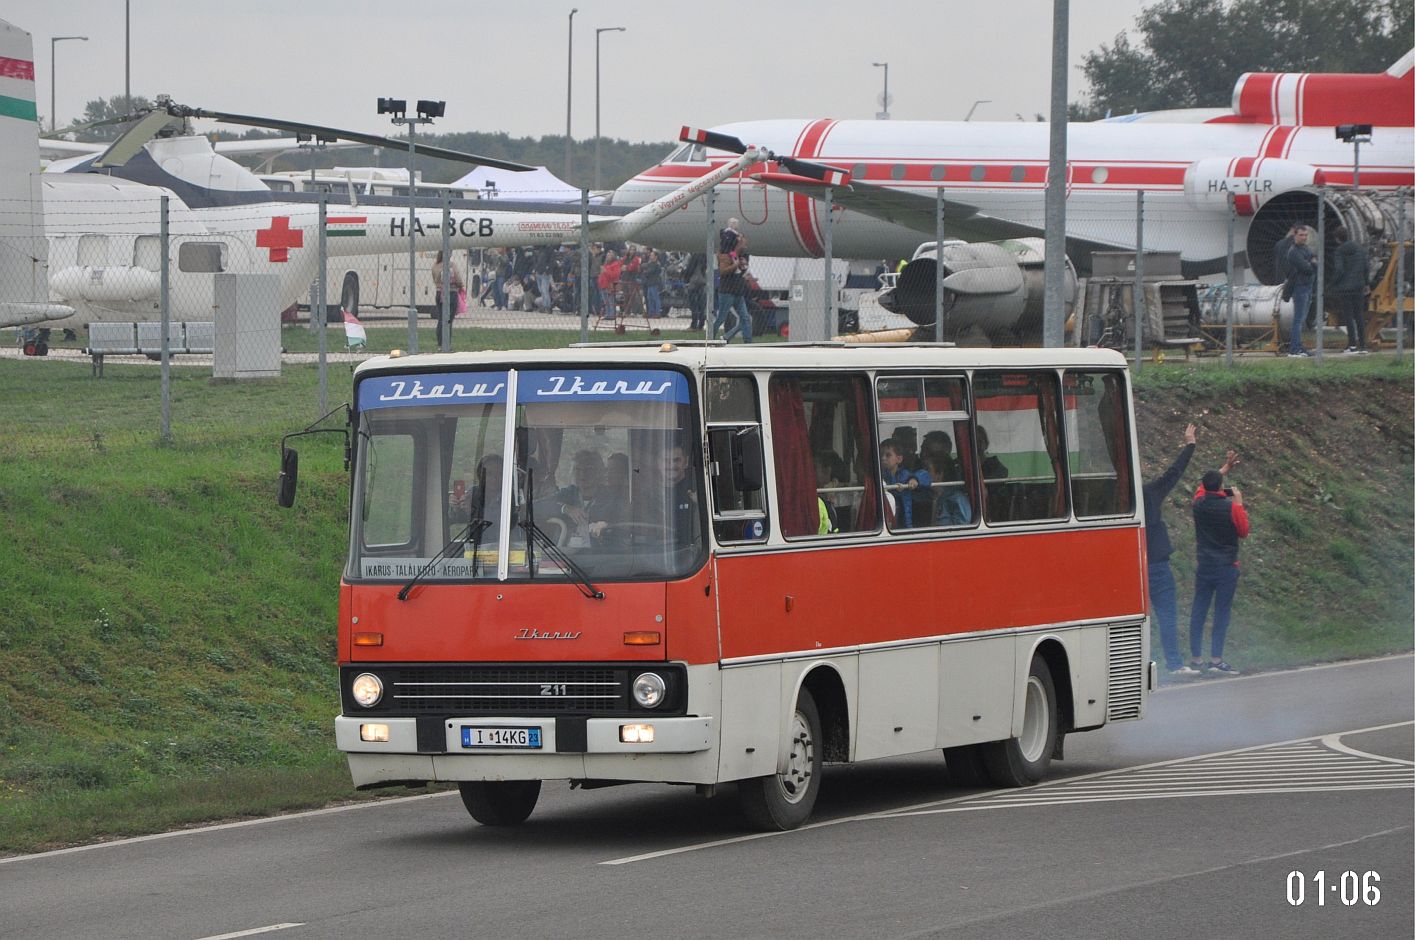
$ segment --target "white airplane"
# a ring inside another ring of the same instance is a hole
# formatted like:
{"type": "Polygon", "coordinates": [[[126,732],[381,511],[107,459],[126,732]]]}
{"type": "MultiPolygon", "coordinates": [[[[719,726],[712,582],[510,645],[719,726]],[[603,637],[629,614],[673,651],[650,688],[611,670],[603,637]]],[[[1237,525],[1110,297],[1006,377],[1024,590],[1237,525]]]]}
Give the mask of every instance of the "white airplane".
{"type": "MultiPolygon", "coordinates": [[[[213,316],[213,272],[277,274],[282,310],[305,296],[317,273],[318,193],[275,193],[253,173],[214,151],[206,137],[194,135],[153,136],[196,117],[300,131],[405,149],[406,142],[307,125],[198,110],[163,100],[100,156],[86,155],[52,163],[43,174],[33,172],[38,165],[32,46],[29,34],[0,20],[0,327],[38,323],[66,328],[95,320],[151,320],[158,315],[160,266],[159,205],[164,194],[169,200],[169,290],[172,320],[210,320],[213,316]]],[[[422,197],[411,221],[407,197],[363,197],[355,206],[329,201],[325,220],[329,256],[364,255],[408,250],[410,226],[417,251],[442,249],[442,200],[422,197]]],[[[473,200],[453,200],[449,236],[451,249],[558,244],[577,241],[582,226],[579,211],[518,211],[473,200]]],[[[765,155],[753,149],[631,211],[595,206],[589,226],[594,241],[626,241],[765,155]]],[[[420,153],[505,169],[530,169],[515,163],[422,146],[420,153]]]]}
{"type": "MultiPolygon", "coordinates": [[[[1084,273],[1093,250],[1134,250],[1136,190],[1145,190],[1145,249],[1179,253],[1191,275],[1222,270],[1226,263],[1229,193],[1236,197],[1235,245],[1258,280],[1273,282],[1272,248],[1295,221],[1315,224],[1318,186],[1333,186],[1326,197],[1327,232],[1344,223],[1355,237],[1376,243],[1394,230],[1392,192],[1415,184],[1415,96],[1415,50],[1378,75],[1300,75],[1246,74],[1238,81],[1231,110],[1144,115],[1068,126],[1067,252],[1084,273]],[[1334,133],[1337,124],[1374,124],[1370,140],[1360,147],[1360,190],[1354,192],[1355,150],[1334,133]]],[[[665,190],[713,171],[746,141],[771,153],[835,167],[845,173],[830,188],[833,255],[845,258],[907,258],[936,232],[936,191],[946,187],[946,236],[980,242],[1024,238],[1044,233],[1044,194],[1048,171],[1048,124],[1029,123],[799,120],[742,121],[701,132],[684,127],[683,146],[615,191],[615,206],[643,205],[665,190]]],[[[768,162],[751,166],[717,190],[716,218],[736,216],[754,254],[822,256],[825,184],[768,162]]],[[[934,261],[907,266],[896,291],[900,310],[919,323],[933,322],[934,261]]],[[[667,249],[701,250],[705,220],[702,204],[695,204],[644,236],[649,243],[667,249]]]]}

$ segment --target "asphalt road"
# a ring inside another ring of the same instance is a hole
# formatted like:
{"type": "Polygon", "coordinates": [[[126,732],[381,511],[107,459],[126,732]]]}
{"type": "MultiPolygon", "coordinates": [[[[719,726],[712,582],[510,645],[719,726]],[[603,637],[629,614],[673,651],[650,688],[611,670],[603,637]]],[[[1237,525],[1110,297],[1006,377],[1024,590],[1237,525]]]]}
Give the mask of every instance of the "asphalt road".
{"type": "Polygon", "coordinates": [[[730,789],[707,801],[684,789],[642,785],[584,792],[549,783],[532,820],[518,829],[484,829],[470,821],[455,794],[420,797],[223,826],[0,861],[0,937],[46,938],[387,937],[1028,937],[1395,937],[1414,935],[1415,660],[1403,656],[1271,675],[1199,681],[1157,692],[1147,719],[1073,737],[1052,778],[1039,787],[1006,791],[963,790],[950,785],[942,758],[931,756],[828,769],[814,824],[789,834],[744,834],[730,789]]]}

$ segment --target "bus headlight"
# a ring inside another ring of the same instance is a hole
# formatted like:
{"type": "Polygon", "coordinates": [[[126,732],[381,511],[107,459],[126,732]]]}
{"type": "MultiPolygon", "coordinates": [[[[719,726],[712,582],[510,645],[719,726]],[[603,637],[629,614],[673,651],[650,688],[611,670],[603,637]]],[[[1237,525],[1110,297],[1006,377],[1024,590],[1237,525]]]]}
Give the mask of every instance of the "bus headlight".
{"type": "Polygon", "coordinates": [[[367,708],[372,707],[380,701],[383,693],[383,685],[381,681],[376,675],[369,673],[363,673],[355,678],[351,686],[351,693],[355,702],[361,706],[367,708]]]}
{"type": "Polygon", "coordinates": [[[638,675],[633,683],[633,697],[640,706],[647,708],[653,708],[661,704],[665,696],[666,684],[662,677],[655,673],[650,672],[638,675]]]}

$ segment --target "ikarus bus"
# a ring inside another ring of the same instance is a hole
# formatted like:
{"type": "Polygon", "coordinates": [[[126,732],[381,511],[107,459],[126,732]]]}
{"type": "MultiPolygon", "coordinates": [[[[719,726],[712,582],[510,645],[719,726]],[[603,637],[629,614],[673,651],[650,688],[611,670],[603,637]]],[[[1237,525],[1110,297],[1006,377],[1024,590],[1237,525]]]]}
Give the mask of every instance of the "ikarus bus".
{"type": "MultiPolygon", "coordinates": [[[[1109,350],[963,349],[941,346],[663,344],[375,358],[357,368],[350,408],[352,512],[337,624],[341,704],[334,731],[358,787],[455,782],[470,814],[484,825],[520,824],[532,813],[545,780],[581,786],[642,782],[694,785],[702,795],[735,791],[747,820],[761,829],[792,829],[810,818],[828,765],[940,750],[954,782],[1017,787],[1041,780],[1068,735],[1143,716],[1156,677],[1148,646],[1145,543],[1129,378],[1123,358],[1109,350]]],[[[293,500],[296,457],[286,448],[281,501],[293,500]]]]}

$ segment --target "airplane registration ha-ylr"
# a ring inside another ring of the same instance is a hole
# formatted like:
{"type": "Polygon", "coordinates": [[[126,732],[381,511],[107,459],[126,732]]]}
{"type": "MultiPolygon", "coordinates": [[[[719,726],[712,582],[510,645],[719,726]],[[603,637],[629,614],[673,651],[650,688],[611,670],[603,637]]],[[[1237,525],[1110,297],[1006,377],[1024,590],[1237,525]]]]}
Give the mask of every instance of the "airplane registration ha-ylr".
{"type": "MultiPolygon", "coordinates": [[[[1225,266],[1230,192],[1237,212],[1235,243],[1260,281],[1273,281],[1272,247],[1294,222],[1316,222],[1316,189],[1326,186],[1329,229],[1345,222],[1356,236],[1377,237],[1390,220],[1372,199],[1415,184],[1412,51],[1384,73],[1369,75],[1243,75],[1236,85],[1233,108],[1152,114],[1068,125],[1067,251],[1083,272],[1093,249],[1134,249],[1136,192],[1144,190],[1145,249],[1178,252],[1191,274],[1219,271],[1225,266]],[[1371,140],[1360,147],[1360,194],[1355,193],[1355,148],[1333,133],[1337,122],[1374,124],[1371,140]]],[[[1034,236],[1044,233],[1044,193],[1048,176],[1049,129],[1045,123],[793,119],[737,122],[686,134],[684,146],[616,190],[614,204],[633,207],[718,167],[728,155],[695,141],[719,135],[749,142],[775,154],[815,161],[845,171],[849,177],[831,190],[833,254],[845,258],[907,258],[936,231],[936,192],[945,188],[947,237],[981,242],[1034,236]]],[[[824,245],[824,186],[765,162],[749,167],[718,190],[716,217],[736,216],[754,254],[822,256],[824,245]]],[[[699,250],[704,210],[698,202],[673,221],[658,226],[644,239],[661,248],[699,250]]]]}

